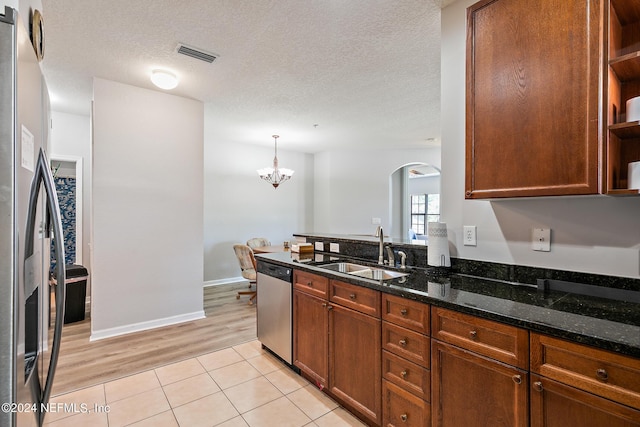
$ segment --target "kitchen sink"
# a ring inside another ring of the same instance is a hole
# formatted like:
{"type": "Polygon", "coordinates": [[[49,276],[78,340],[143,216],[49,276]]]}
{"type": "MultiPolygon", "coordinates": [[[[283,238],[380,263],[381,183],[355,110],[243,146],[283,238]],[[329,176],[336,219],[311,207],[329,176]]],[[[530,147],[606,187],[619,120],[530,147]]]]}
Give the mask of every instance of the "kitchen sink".
{"type": "Polygon", "coordinates": [[[356,271],[350,274],[361,277],[377,280],[388,280],[406,276],[409,274],[399,272],[372,268],[364,270],[356,271]]]}
{"type": "Polygon", "coordinates": [[[376,280],[389,280],[409,275],[405,273],[367,266],[345,262],[338,262],[317,266],[319,267],[338,272],[345,273],[356,276],[376,280]]]}
{"type": "Polygon", "coordinates": [[[319,267],[327,269],[338,272],[351,274],[360,271],[370,269],[370,267],[360,265],[352,263],[344,262],[336,262],[338,263],[333,263],[321,265],[319,267]]]}

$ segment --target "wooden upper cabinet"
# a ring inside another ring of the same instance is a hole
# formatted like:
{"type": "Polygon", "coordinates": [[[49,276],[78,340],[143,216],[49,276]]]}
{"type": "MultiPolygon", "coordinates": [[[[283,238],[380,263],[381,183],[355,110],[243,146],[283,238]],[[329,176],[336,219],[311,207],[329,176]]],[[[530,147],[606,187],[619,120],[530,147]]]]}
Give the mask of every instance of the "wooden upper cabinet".
{"type": "Polygon", "coordinates": [[[484,0],[470,7],[467,12],[466,165],[466,198],[486,198],[591,194],[600,192],[604,172],[600,169],[603,111],[601,98],[604,90],[604,59],[601,53],[604,45],[604,0],[484,0]]]}

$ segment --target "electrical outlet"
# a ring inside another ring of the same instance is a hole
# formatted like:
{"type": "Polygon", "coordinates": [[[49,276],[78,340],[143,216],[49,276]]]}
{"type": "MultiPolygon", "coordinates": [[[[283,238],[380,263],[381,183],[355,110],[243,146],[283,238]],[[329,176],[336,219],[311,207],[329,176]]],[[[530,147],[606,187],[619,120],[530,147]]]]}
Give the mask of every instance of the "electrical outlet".
{"type": "Polygon", "coordinates": [[[532,231],[532,249],[535,251],[539,251],[550,252],[550,245],[551,241],[550,238],[551,230],[542,228],[533,228],[532,231]]]}
{"type": "Polygon", "coordinates": [[[315,242],[314,247],[315,250],[318,251],[324,251],[324,246],[323,242],[315,242]]]}
{"type": "Polygon", "coordinates": [[[372,218],[372,224],[375,225],[380,225],[381,223],[381,218],[373,217],[372,218]]]}
{"type": "Polygon", "coordinates": [[[339,253],[339,243],[330,243],[330,252],[339,253]]]}
{"type": "Polygon", "coordinates": [[[464,226],[463,229],[463,244],[466,246],[475,246],[477,245],[477,241],[476,226],[464,226]]]}

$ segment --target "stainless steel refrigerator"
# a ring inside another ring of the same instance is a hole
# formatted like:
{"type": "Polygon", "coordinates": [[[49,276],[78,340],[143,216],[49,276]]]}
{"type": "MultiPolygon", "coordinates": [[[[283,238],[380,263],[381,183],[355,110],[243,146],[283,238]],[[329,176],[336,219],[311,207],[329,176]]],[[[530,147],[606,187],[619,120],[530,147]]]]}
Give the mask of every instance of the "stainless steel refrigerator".
{"type": "Polygon", "coordinates": [[[46,156],[49,122],[49,105],[47,89],[29,32],[14,9],[5,6],[4,14],[0,14],[0,405],[0,426],[42,426],[51,393],[63,325],[65,276],[63,238],[57,198],[49,163],[46,156]],[[52,238],[56,265],[57,286],[50,286],[50,251],[52,238]]]}

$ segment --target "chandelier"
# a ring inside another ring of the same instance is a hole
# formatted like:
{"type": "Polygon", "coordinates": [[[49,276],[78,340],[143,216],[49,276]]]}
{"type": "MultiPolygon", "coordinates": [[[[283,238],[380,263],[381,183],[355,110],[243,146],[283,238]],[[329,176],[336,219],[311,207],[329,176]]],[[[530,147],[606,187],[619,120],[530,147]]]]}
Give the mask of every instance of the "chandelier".
{"type": "Polygon", "coordinates": [[[270,183],[276,189],[281,183],[290,179],[294,172],[293,170],[284,168],[278,168],[277,147],[277,139],[280,137],[277,135],[273,135],[275,143],[275,154],[272,168],[266,168],[258,169],[257,172],[262,179],[270,183]]]}

